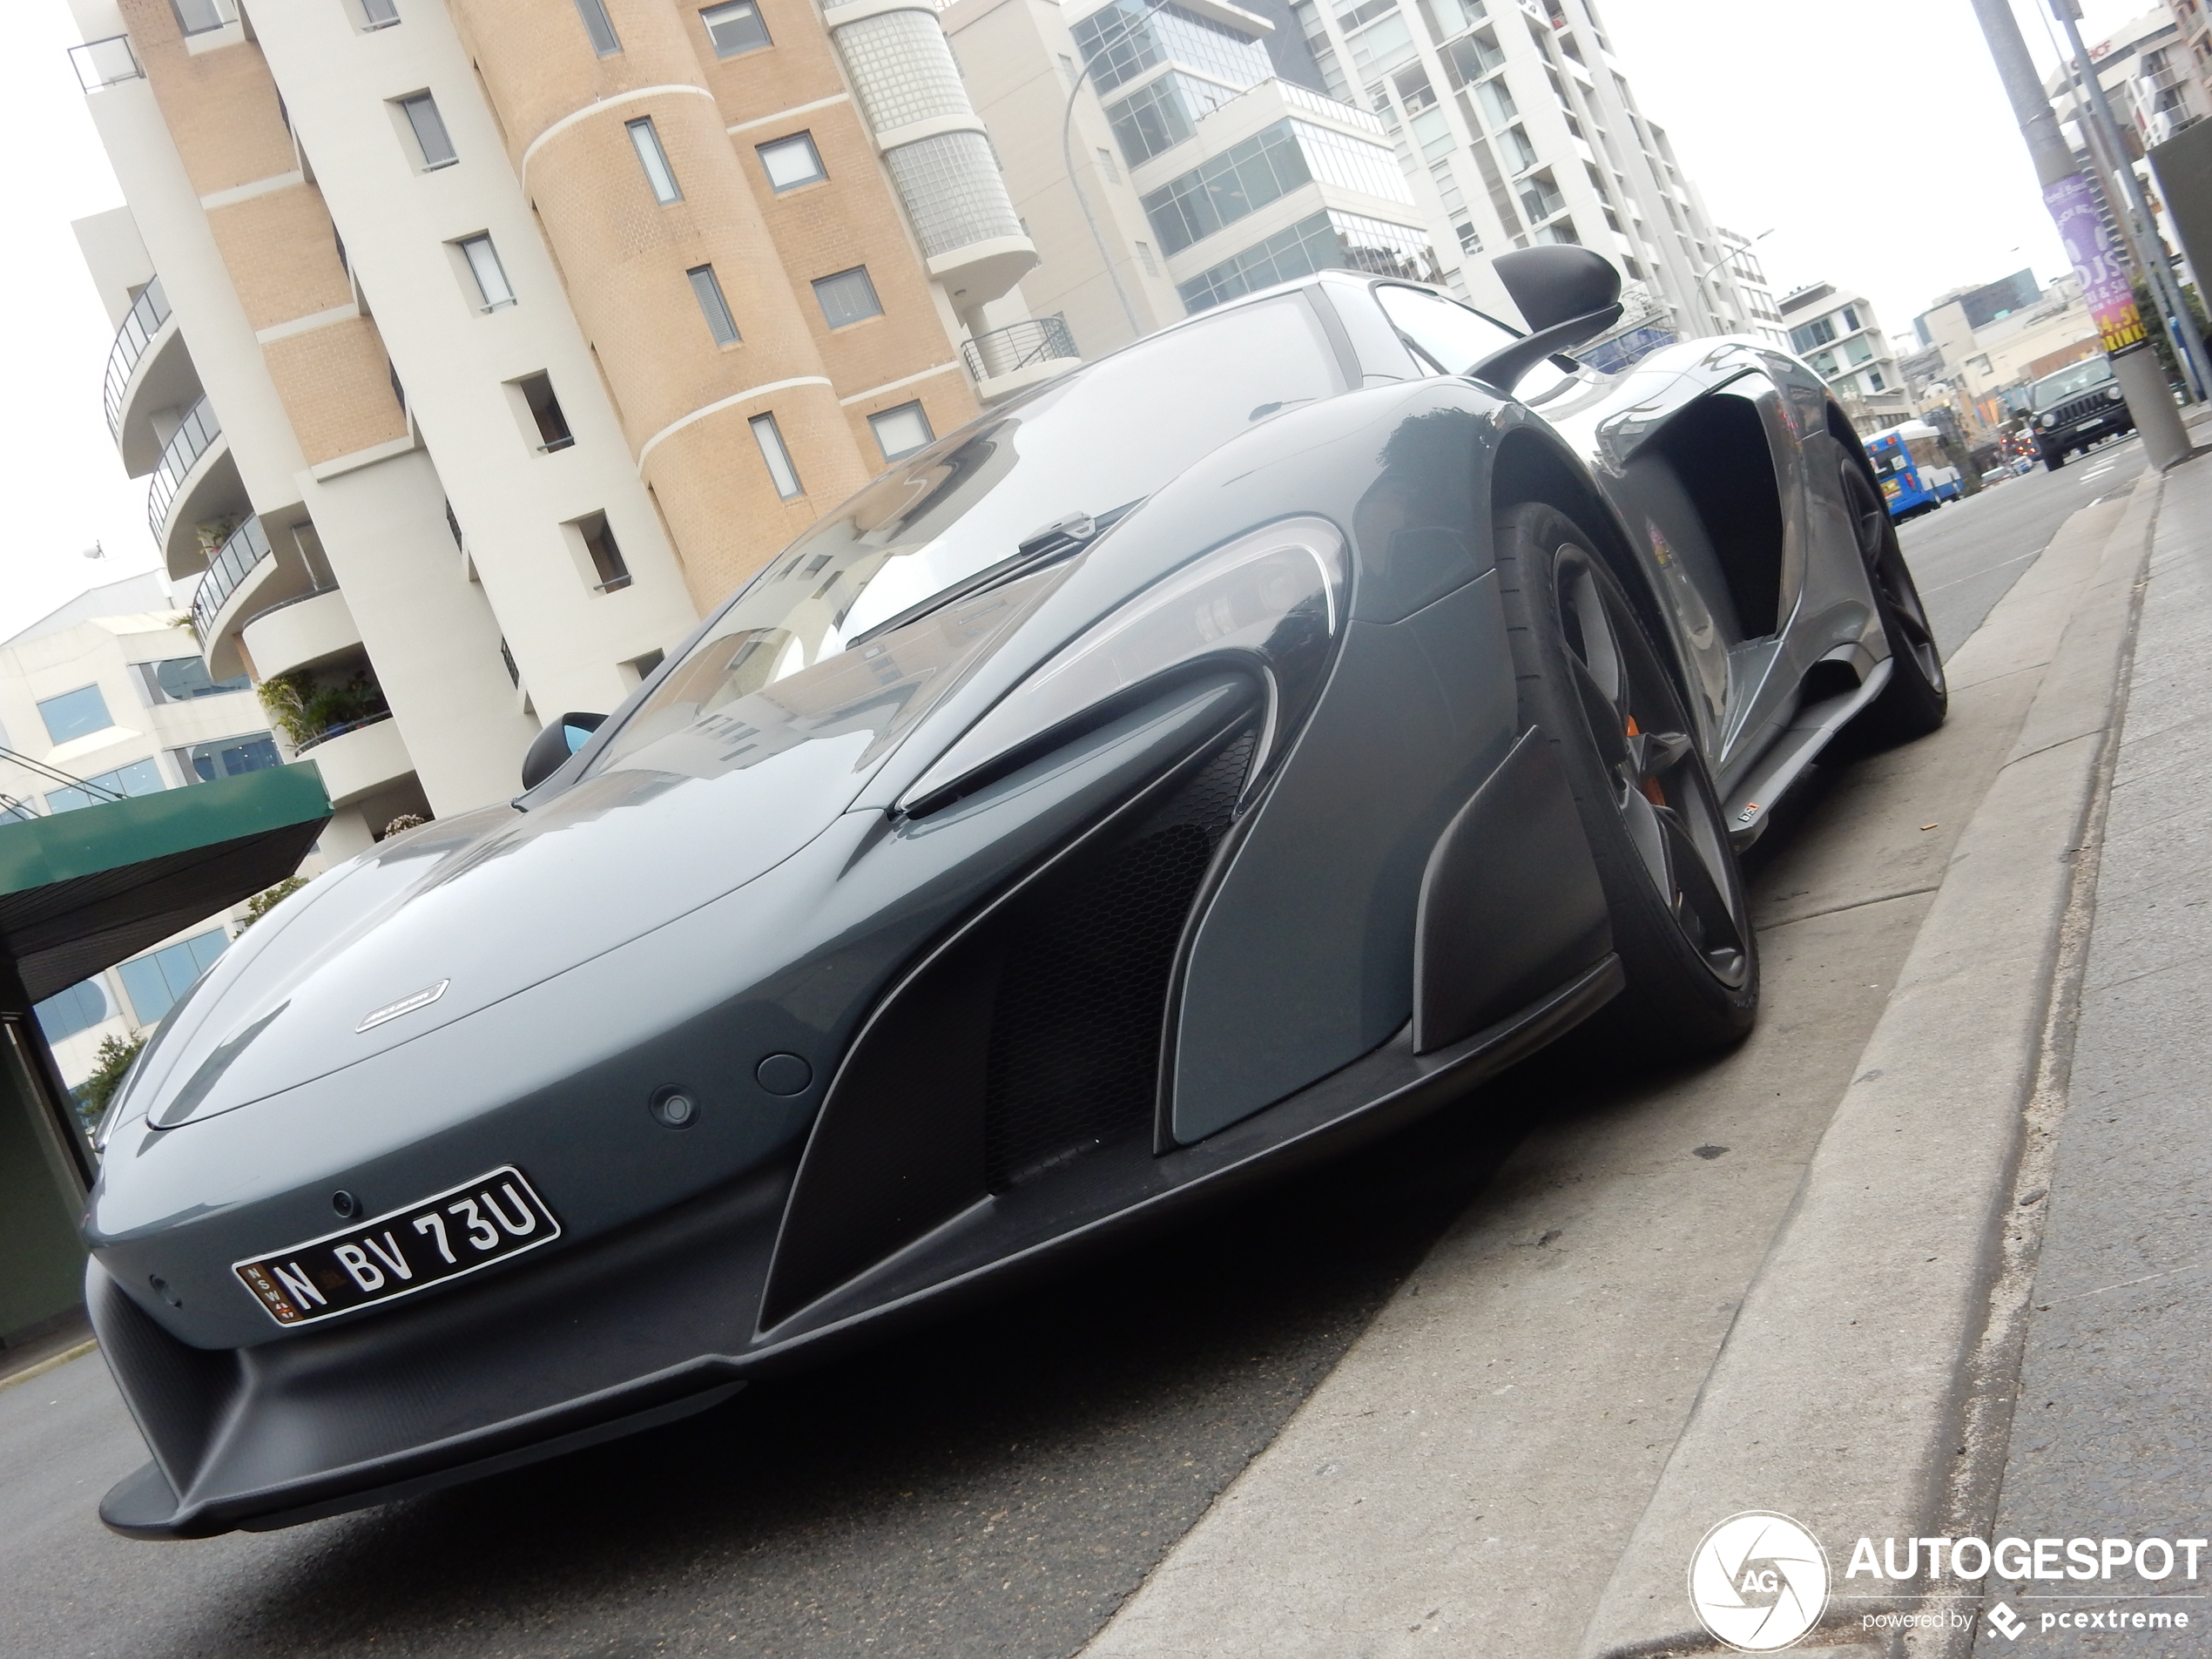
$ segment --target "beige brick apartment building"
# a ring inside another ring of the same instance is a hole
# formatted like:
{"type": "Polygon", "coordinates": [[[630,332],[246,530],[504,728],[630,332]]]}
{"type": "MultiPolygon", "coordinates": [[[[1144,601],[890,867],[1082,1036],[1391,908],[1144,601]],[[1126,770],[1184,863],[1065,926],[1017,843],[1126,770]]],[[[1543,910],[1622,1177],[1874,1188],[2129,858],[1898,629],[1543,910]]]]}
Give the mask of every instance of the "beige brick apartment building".
{"type": "Polygon", "coordinates": [[[610,709],[710,607],[819,512],[893,459],[1072,360],[1063,334],[1008,353],[1004,329],[1039,336],[1015,285],[1037,260],[927,0],[71,0],[84,44],[73,54],[128,206],[79,224],[80,243],[118,330],[106,387],[110,419],[128,470],[149,477],[150,523],[172,578],[200,574],[192,617],[212,673],[305,676],[313,716],[287,747],[317,759],[340,813],[324,850],[350,852],[401,812],[450,813],[512,792],[520,754],[542,722],[567,709],[610,709]]]}

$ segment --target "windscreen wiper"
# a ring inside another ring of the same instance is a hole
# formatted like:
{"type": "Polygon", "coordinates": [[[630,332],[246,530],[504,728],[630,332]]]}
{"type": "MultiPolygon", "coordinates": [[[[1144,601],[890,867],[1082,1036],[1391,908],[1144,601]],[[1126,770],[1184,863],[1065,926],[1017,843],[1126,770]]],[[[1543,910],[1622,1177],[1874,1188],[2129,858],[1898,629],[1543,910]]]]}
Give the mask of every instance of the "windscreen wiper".
{"type": "Polygon", "coordinates": [[[1017,544],[1015,552],[869,628],[847,643],[846,650],[858,646],[941,609],[1082,551],[1136,507],[1144,499],[1140,497],[1099,515],[1074,513],[1032,532],[1017,544]]]}

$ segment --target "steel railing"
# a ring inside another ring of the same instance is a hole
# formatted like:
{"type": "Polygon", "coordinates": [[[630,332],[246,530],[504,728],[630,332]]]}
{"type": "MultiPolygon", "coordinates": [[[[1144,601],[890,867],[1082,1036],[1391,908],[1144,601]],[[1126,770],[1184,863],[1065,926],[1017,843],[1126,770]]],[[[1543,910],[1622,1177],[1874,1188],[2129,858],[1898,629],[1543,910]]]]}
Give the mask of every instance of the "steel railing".
{"type": "Polygon", "coordinates": [[[296,746],[294,755],[303,755],[321,744],[343,735],[392,718],[391,711],[386,709],[328,727],[314,734],[296,746]]]}
{"type": "Polygon", "coordinates": [[[150,482],[148,496],[149,525],[157,544],[164,542],[167,516],[179,487],[198,460],[221,435],[221,424],[207,399],[203,396],[187,414],[164,448],[150,482]]]}
{"type": "Polygon", "coordinates": [[[157,275],[142,288],[117,334],[107,361],[104,386],[104,402],[111,435],[119,435],[125,394],[132,374],[152,341],[171,314],[160,280],[157,275]]]}
{"type": "Polygon", "coordinates": [[[1008,374],[1026,367],[1048,361],[1080,358],[1064,317],[1054,315],[1028,320],[978,335],[961,343],[962,357],[972,377],[980,382],[1008,374]]]}
{"type": "Polygon", "coordinates": [[[193,598],[190,617],[195,637],[205,645],[211,637],[210,628],[213,617],[250,572],[263,560],[273,556],[273,550],[256,515],[245,520],[227,538],[212,559],[193,598]]]}

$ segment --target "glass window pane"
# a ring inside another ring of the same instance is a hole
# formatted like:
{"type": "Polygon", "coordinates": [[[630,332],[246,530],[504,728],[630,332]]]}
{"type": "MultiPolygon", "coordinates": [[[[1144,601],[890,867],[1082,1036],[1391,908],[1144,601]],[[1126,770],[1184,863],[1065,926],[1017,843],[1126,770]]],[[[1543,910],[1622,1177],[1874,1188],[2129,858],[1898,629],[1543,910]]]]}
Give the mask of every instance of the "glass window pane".
{"type": "Polygon", "coordinates": [[[271,733],[266,731],[198,744],[178,753],[198,780],[206,782],[275,766],[282,763],[271,733]]]}
{"type": "Polygon", "coordinates": [[[681,193],[658,136],[657,130],[651,117],[628,122],[626,128],[657,201],[665,206],[681,199],[681,193]]]}
{"type": "Polygon", "coordinates": [[[788,500],[804,492],[772,415],[764,415],[752,418],[750,425],[779,496],[788,500]]]}
{"type": "Polygon", "coordinates": [[[602,57],[622,51],[620,41],[601,0],[574,0],[577,9],[596,53],[602,57]]]}
{"type": "Polygon", "coordinates": [[[56,1042],[82,1032],[111,1016],[109,997],[98,979],[79,982],[37,1004],[33,1012],[48,1042],[56,1042]]]}
{"type": "Polygon", "coordinates": [[[779,192],[822,180],[826,175],[809,133],[802,133],[758,146],[758,152],[766,175],[773,189],[779,192]]]}
{"type": "Polygon", "coordinates": [[[865,267],[854,268],[813,281],[813,287],[827,322],[833,328],[881,314],[882,308],[865,267]]]}
{"type": "Polygon", "coordinates": [[[885,460],[889,462],[921,448],[934,439],[921,403],[917,401],[869,416],[869,421],[885,460]]]}
{"type": "Polygon", "coordinates": [[[773,44],[752,0],[734,0],[733,3],[713,6],[702,10],[700,16],[718,57],[726,57],[767,46],[773,44]]]}
{"type": "Polygon", "coordinates": [[[406,115],[417,142],[425,166],[432,169],[451,164],[457,158],[441,115],[430,93],[424,93],[401,100],[401,107],[406,115]]]}
{"type": "Polygon", "coordinates": [[[516,302],[489,235],[479,235],[464,239],[460,245],[482,297],[483,309],[489,311],[516,302]]]}
{"type": "Polygon", "coordinates": [[[184,33],[188,35],[203,32],[221,27],[229,20],[223,7],[215,0],[172,0],[172,10],[184,33]]]}
{"type": "Polygon", "coordinates": [[[394,0],[361,0],[362,14],[368,28],[376,29],[396,24],[400,20],[394,0]]]}
{"type": "Polygon", "coordinates": [[[90,685],[40,701],[37,705],[52,742],[57,745],[105,729],[113,724],[98,685],[90,685]]]}
{"type": "Polygon", "coordinates": [[[718,345],[725,346],[738,342],[740,336],[718,280],[711,265],[691,268],[687,275],[711,335],[718,345]]]}

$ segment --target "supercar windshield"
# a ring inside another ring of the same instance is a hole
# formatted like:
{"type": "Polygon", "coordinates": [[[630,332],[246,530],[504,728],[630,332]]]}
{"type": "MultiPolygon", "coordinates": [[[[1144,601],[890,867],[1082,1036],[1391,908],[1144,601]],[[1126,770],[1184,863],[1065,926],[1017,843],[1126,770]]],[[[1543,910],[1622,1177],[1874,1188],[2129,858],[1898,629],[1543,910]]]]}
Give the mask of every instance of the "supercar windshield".
{"type": "Polygon", "coordinates": [[[599,751],[590,773],[635,766],[696,773],[705,733],[720,753],[738,725],[728,705],[750,698],[740,734],[757,747],[766,703],[780,725],[801,715],[811,730],[832,711],[874,732],[870,754],[936,698],[1037,597],[1039,573],[1089,546],[1122,516],[1205,455],[1259,421],[1345,390],[1344,372],[1306,295],[1296,293],[1230,310],[1137,343],[911,455],[828,514],[743,588],[599,751]],[[868,686],[865,713],[846,699],[868,686]]]}
{"type": "Polygon", "coordinates": [[[2039,412],[2112,379],[2112,371],[2108,360],[2101,354],[2080,361],[2033,383],[2031,405],[2039,412]]]}

